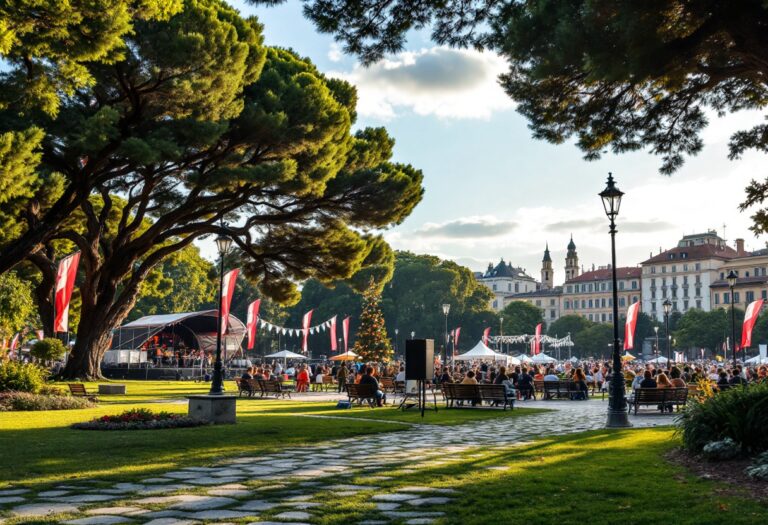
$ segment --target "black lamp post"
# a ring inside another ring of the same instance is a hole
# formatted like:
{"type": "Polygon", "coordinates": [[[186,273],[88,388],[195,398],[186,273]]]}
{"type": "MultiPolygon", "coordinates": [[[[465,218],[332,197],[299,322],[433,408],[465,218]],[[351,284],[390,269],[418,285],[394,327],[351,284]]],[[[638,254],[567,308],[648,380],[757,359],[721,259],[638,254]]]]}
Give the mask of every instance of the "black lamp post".
{"type": "Polygon", "coordinates": [[[667,350],[667,360],[668,358],[667,366],[670,366],[671,360],[670,338],[671,338],[669,330],[669,319],[672,303],[667,298],[662,304],[664,312],[665,322],[665,335],[667,350]]]}
{"type": "Polygon", "coordinates": [[[223,294],[224,260],[233,240],[220,234],[215,240],[220,257],[220,281],[218,311],[218,321],[217,332],[216,353],[211,388],[208,395],[224,395],[223,381],[221,351],[222,336],[223,318],[222,316],[223,294]]]}
{"type": "Polygon", "coordinates": [[[613,317],[613,330],[614,334],[613,349],[613,375],[610,381],[609,408],[607,422],[607,428],[625,428],[631,426],[628,418],[625,394],[625,381],[622,368],[621,353],[619,341],[618,290],[617,281],[615,235],[617,230],[615,220],[619,213],[620,206],[623,193],[616,186],[611,173],[609,173],[606,187],[599,195],[602,200],[605,212],[610,222],[609,232],[611,236],[612,273],[613,317]]]}
{"type": "Polygon", "coordinates": [[[445,320],[445,343],[443,353],[443,366],[447,366],[448,360],[447,361],[448,355],[449,334],[448,331],[448,317],[450,310],[451,305],[446,303],[447,304],[442,304],[442,310],[444,314],[445,320]]]}
{"type": "Polygon", "coordinates": [[[735,302],[734,289],[738,276],[732,269],[727,276],[727,280],[730,288],[732,332],[731,345],[733,357],[733,362],[734,368],[737,364],[736,350],[736,334],[735,311],[735,302]]]}
{"type": "Polygon", "coordinates": [[[398,353],[398,339],[399,329],[397,328],[394,329],[395,337],[395,354],[397,357],[398,353]]]}

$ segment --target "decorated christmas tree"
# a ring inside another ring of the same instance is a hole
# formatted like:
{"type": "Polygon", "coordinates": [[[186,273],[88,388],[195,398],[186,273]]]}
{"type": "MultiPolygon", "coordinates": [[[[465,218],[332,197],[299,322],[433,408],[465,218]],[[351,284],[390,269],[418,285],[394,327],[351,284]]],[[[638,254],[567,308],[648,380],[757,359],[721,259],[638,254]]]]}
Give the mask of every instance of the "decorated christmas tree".
{"type": "Polygon", "coordinates": [[[353,352],[359,354],[365,362],[385,362],[391,359],[393,352],[386,330],[384,317],[379,304],[381,297],[374,280],[372,278],[369,285],[363,296],[363,307],[360,318],[360,323],[353,352]]]}

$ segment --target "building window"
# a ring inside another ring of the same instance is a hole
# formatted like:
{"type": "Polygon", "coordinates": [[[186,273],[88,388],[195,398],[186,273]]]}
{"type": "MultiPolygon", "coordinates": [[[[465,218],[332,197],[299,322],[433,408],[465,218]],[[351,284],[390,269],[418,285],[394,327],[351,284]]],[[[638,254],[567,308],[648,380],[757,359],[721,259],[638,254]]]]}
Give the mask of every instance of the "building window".
{"type": "Polygon", "coordinates": [[[609,322],[613,320],[612,318],[612,314],[609,313],[608,316],[608,320],[609,322]]]}
{"type": "Polygon", "coordinates": [[[625,285],[624,281],[620,281],[619,284],[619,290],[624,290],[624,283],[625,285]]]}
{"type": "Polygon", "coordinates": [[[688,284],[688,276],[686,275],[684,276],[683,277],[683,284],[688,284]]]}
{"type": "Polygon", "coordinates": [[[588,318],[589,318],[590,321],[593,321],[593,314],[589,314],[588,318]]]}
{"type": "Polygon", "coordinates": [[[700,300],[696,300],[696,307],[697,309],[701,309],[702,307],[702,301],[700,300]]]}
{"type": "Polygon", "coordinates": [[[623,297],[622,296],[619,300],[619,305],[620,307],[624,307],[625,305],[625,298],[623,297]]]}
{"type": "Polygon", "coordinates": [[[683,304],[684,311],[689,309],[689,301],[684,299],[683,304]]]}
{"type": "Polygon", "coordinates": [[[633,303],[635,302],[639,302],[639,297],[637,296],[633,296],[633,303]]]}
{"type": "Polygon", "coordinates": [[[700,275],[696,275],[695,278],[695,282],[696,284],[700,284],[701,283],[701,279],[700,275]]]}
{"type": "Polygon", "coordinates": [[[493,307],[494,309],[498,308],[498,302],[499,301],[495,300],[493,302],[493,307]]]}
{"type": "Polygon", "coordinates": [[[556,313],[555,310],[550,310],[550,318],[553,319],[556,317],[556,313]]]}
{"type": "Polygon", "coordinates": [[[519,283],[515,283],[514,285],[515,291],[515,293],[519,293],[519,283]]]}
{"type": "Polygon", "coordinates": [[[726,292],[727,293],[723,293],[723,304],[730,304],[730,294],[726,292]]]}
{"type": "Polygon", "coordinates": [[[724,272],[721,272],[720,275],[720,280],[721,280],[725,279],[725,275],[724,272]]]}
{"type": "Polygon", "coordinates": [[[678,305],[677,301],[673,301],[672,306],[673,311],[678,311],[678,305]]]}
{"type": "Polygon", "coordinates": [[[550,299],[550,306],[554,306],[555,305],[555,301],[554,299],[550,299]]]}
{"type": "Polygon", "coordinates": [[[536,300],[536,306],[540,307],[541,305],[541,300],[536,300]]]}
{"type": "Polygon", "coordinates": [[[508,283],[508,291],[511,291],[512,287],[511,283],[508,283]]]}
{"type": "Polygon", "coordinates": [[[601,298],[601,307],[604,308],[606,307],[606,301],[604,297],[602,300],[601,298]]]}
{"type": "Polygon", "coordinates": [[[701,266],[700,263],[695,263],[695,271],[699,271],[701,270],[701,266]]]}
{"type": "Polygon", "coordinates": [[[651,309],[654,313],[656,311],[657,307],[657,306],[656,302],[652,302],[651,305],[651,309]]]}
{"type": "Polygon", "coordinates": [[[749,271],[745,271],[745,277],[747,277],[748,279],[749,275],[749,271]]]}
{"type": "Polygon", "coordinates": [[[720,304],[719,298],[719,294],[715,293],[714,296],[714,301],[716,305],[720,304]]]}
{"type": "Polygon", "coordinates": [[[688,271],[688,266],[689,265],[685,264],[683,266],[683,271],[687,271],[686,272],[688,271]]]}
{"type": "Polygon", "coordinates": [[[688,297],[688,288],[683,288],[683,297],[688,297]]]}
{"type": "Polygon", "coordinates": [[[746,298],[746,302],[750,303],[754,301],[754,291],[747,291],[746,293],[745,291],[746,298]]]}
{"type": "Polygon", "coordinates": [[[497,291],[497,285],[495,284],[492,285],[492,290],[495,291],[497,291]]]}
{"type": "Polygon", "coordinates": [[[631,283],[631,287],[634,291],[635,290],[638,288],[638,284],[637,281],[632,281],[631,283]]]}
{"type": "Polygon", "coordinates": [[[666,273],[666,266],[662,266],[661,268],[661,272],[664,273],[666,273]]]}
{"type": "Polygon", "coordinates": [[[656,293],[655,291],[651,291],[651,299],[656,299],[656,293]]]}
{"type": "Polygon", "coordinates": [[[733,295],[733,300],[734,304],[738,304],[740,301],[740,292],[734,292],[733,295]]]}
{"type": "Polygon", "coordinates": [[[762,290],[761,293],[761,298],[764,299],[768,299],[768,291],[766,290],[762,290]]]}
{"type": "Polygon", "coordinates": [[[656,268],[657,267],[653,266],[651,268],[651,273],[654,274],[656,273],[656,268]]]}
{"type": "Polygon", "coordinates": [[[581,302],[581,307],[582,309],[586,309],[586,300],[582,299],[581,302]]]}
{"type": "Polygon", "coordinates": [[[676,266],[677,265],[672,265],[671,270],[672,273],[675,273],[677,271],[676,266]]]}
{"type": "Polygon", "coordinates": [[[604,312],[601,316],[601,318],[602,322],[606,322],[606,315],[604,312]]]}
{"type": "Polygon", "coordinates": [[[573,287],[572,289],[572,285],[568,285],[566,288],[566,293],[572,293],[573,287]]]}
{"type": "Polygon", "coordinates": [[[593,300],[591,299],[589,299],[588,304],[590,309],[594,308],[593,307],[593,300]]]}

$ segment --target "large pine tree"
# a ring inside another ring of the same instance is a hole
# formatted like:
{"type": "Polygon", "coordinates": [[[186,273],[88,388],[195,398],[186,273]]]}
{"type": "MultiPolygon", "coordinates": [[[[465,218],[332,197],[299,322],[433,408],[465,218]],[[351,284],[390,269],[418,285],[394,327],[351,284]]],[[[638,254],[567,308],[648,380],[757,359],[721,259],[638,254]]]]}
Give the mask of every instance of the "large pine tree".
{"type": "Polygon", "coordinates": [[[380,306],[381,292],[372,278],[370,283],[363,295],[363,309],[361,313],[359,327],[354,348],[354,352],[361,356],[363,360],[374,362],[386,362],[392,358],[393,352],[386,330],[384,317],[380,306]]]}

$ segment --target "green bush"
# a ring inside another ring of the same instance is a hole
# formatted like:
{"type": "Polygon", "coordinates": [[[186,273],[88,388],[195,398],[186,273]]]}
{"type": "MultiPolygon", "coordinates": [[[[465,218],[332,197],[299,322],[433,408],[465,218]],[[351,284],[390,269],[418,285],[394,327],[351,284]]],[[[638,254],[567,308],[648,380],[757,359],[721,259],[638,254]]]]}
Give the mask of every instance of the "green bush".
{"type": "Polygon", "coordinates": [[[32,411],[55,410],[80,409],[95,407],[97,405],[88,399],[62,395],[43,395],[24,392],[7,392],[0,394],[0,411],[32,411]]]}
{"type": "Polygon", "coordinates": [[[38,341],[31,347],[30,352],[33,357],[37,359],[45,362],[57,360],[63,357],[66,352],[66,348],[60,339],[53,338],[48,338],[38,341]]]}
{"type": "Polygon", "coordinates": [[[34,364],[24,364],[17,361],[0,362],[0,392],[11,391],[37,393],[43,386],[48,374],[46,370],[34,364]]]}
{"type": "Polygon", "coordinates": [[[768,450],[768,383],[761,383],[742,388],[732,388],[701,401],[689,403],[682,414],[679,424],[684,447],[693,453],[700,453],[708,443],[722,440],[729,438],[736,442],[744,455],[752,455],[768,450]]]}

